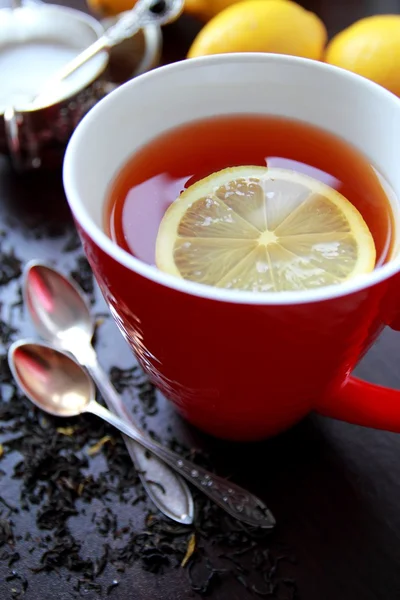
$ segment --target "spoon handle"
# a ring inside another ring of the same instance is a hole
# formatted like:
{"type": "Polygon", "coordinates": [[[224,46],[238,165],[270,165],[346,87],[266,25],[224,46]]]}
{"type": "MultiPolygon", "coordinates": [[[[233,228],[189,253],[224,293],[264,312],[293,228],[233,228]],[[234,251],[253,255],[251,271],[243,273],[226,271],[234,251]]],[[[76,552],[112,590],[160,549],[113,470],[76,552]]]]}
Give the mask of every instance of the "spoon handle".
{"type": "Polygon", "coordinates": [[[67,78],[84,64],[101,52],[110,48],[109,41],[106,35],[103,35],[88,47],[81,52],[58,71],[55,77],[51,79],[51,84],[53,84],[67,78]]]}
{"type": "MultiPolygon", "coordinates": [[[[161,512],[170,518],[182,524],[189,524],[193,523],[194,509],[192,495],[185,482],[170,469],[165,463],[154,456],[147,456],[147,452],[143,447],[132,441],[131,437],[124,436],[126,446],[148,495],[161,512]]],[[[136,432],[141,437],[145,437],[133,421],[120,397],[106,375],[93,352],[91,362],[85,366],[91,375],[107,405],[115,414],[129,424],[130,429],[136,432]]]]}
{"type": "Polygon", "coordinates": [[[274,528],[275,520],[272,514],[266,506],[260,499],[238,486],[225,479],[220,477],[189,461],[172,451],[149,438],[120,418],[93,400],[89,404],[85,410],[100,417],[133,439],[166,463],[199,489],[229,514],[238,520],[253,526],[268,528],[274,528]]]}

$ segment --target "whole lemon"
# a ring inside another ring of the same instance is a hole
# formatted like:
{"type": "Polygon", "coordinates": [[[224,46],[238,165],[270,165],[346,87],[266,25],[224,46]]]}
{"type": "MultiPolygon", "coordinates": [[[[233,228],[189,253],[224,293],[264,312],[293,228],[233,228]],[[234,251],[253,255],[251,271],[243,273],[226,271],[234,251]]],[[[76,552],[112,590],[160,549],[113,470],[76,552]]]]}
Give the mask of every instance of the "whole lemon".
{"type": "Polygon", "coordinates": [[[117,15],[122,12],[129,10],[136,4],[136,0],[87,0],[87,3],[90,9],[101,17],[109,17],[117,15]]]}
{"type": "Polygon", "coordinates": [[[184,12],[193,16],[200,20],[206,22],[223,10],[228,7],[242,0],[185,0],[184,12]]]}
{"type": "Polygon", "coordinates": [[[300,56],[318,60],[322,58],[327,37],[326,29],[322,21],[313,13],[306,10],[294,2],[287,0],[245,0],[228,7],[210,20],[203,28],[195,39],[188,53],[188,58],[205,55],[213,54],[239,52],[270,52],[300,56]]]}
{"type": "Polygon", "coordinates": [[[325,57],[326,62],[346,69],[359,74],[380,84],[400,97],[400,15],[377,15],[365,18],[355,23],[335,36],[328,45],[325,57]]]}
{"type": "MultiPolygon", "coordinates": [[[[184,12],[202,21],[207,21],[227,7],[242,0],[185,0],[184,8],[184,12]]],[[[87,0],[88,5],[92,11],[103,17],[114,16],[124,11],[130,10],[135,4],[137,0],[87,0]]]]}

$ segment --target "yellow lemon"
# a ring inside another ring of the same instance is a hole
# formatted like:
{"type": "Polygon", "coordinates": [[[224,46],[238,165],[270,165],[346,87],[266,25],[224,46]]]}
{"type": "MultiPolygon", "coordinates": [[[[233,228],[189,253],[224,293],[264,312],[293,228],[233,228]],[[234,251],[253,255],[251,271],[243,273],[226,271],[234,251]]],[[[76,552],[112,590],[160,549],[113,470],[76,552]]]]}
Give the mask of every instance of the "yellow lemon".
{"type": "Polygon", "coordinates": [[[109,17],[117,15],[122,12],[129,10],[135,5],[137,0],[87,0],[87,3],[90,9],[102,17],[109,17]]]}
{"type": "Polygon", "coordinates": [[[359,74],[380,84],[395,94],[400,96],[400,15],[377,15],[360,20],[335,36],[328,45],[325,57],[326,62],[341,67],[359,74]]]}
{"type": "MultiPolygon", "coordinates": [[[[242,0],[185,0],[184,8],[184,12],[205,22],[220,12],[227,7],[242,0]]],[[[87,0],[88,6],[96,13],[102,16],[114,16],[120,13],[131,9],[135,4],[137,0],[87,0]]]]}
{"type": "MultiPolygon", "coordinates": [[[[185,0],[185,5],[184,12],[193,16],[203,21],[207,21],[229,6],[230,6],[242,0],[185,0]]],[[[268,1],[266,0],[259,0],[262,1],[268,1]]]]}
{"type": "Polygon", "coordinates": [[[237,52],[268,52],[294,55],[318,60],[322,58],[327,37],[326,28],[320,19],[313,13],[306,10],[297,4],[289,0],[246,0],[228,7],[214,17],[204,26],[195,39],[188,53],[188,58],[204,55],[237,52]]]}
{"type": "MultiPolygon", "coordinates": [[[[205,22],[229,6],[243,0],[185,0],[184,12],[205,22]]],[[[96,13],[102,16],[114,16],[120,13],[131,9],[137,0],[87,0],[88,6],[96,13]]],[[[262,1],[269,1],[267,0],[259,0],[262,1]]]]}
{"type": "Polygon", "coordinates": [[[376,256],[373,238],[361,215],[353,205],[339,193],[321,182],[294,171],[263,167],[246,166],[225,169],[192,185],[169,207],[162,220],[156,241],[156,264],[160,270],[184,279],[223,288],[260,292],[274,292],[310,289],[339,283],[374,269],[376,256]]]}
{"type": "MultiPolygon", "coordinates": [[[[185,0],[184,12],[201,20],[202,21],[206,21],[228,6],[241,0],[185,0]]],[[[87,0],[88,6],[96,13],[102,16],[114,16],[120,13],[131,9],[135,4],[137,0],[87,0]]]]}

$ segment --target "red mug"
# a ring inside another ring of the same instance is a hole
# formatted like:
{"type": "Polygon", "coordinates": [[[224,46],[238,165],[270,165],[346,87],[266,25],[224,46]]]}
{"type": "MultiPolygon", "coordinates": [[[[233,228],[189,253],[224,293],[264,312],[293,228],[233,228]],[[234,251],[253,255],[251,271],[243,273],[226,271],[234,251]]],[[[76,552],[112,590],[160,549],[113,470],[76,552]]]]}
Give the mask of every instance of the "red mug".
{"type": "Polygon", "coordinates": [[[102,227],[106,192],[115,175],[134,151],[161,133],[180,124],[214,115],[238,113],[272,114],[301,120],[336,134],[359,148],[392,186],[396,196],[392,201],[395,220],[399,221],[400,167],[400,100],[369,80],[325,64],[287,56],[260,54],[235,54],[200,58],[170,65],[139,77],[120,87],[94,107],[78,126],[67,149],[64,166],[64,187],[91,267],[118,326],[152,381],[187,420],[212,435],[237,440],[256,440],[283,431],[314,410],[333,417],[371,427],[400,431],[400,392],[356,380],[350,373],[386,325],[400,329],[400,255],[396,239],[392,260],[371,273],[336,286],[298,292],[256,293],[218,289],[172,277],[128,254],[107,237],[102,227]]]}

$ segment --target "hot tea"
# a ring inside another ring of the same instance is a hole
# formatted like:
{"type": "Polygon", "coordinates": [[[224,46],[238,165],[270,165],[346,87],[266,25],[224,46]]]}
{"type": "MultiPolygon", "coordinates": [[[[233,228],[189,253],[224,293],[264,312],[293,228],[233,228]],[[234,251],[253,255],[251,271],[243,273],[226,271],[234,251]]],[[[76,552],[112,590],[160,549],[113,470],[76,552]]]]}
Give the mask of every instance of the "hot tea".
{"type": "MultiPolygon", "coordinates": [[[[394,227],[391,206],[387,194],[389,188],[367,159],[358,150],[332,134],[307,124],[278,117],[255,115],[232,115],[206,119],[190,123],[165,133],[149,143],[134,155],[122,169],[110,187],[105,219],[105,230],[117,244],[143,261],[154,264],[157,234],[168,207],[188,188],[196,182],[222,169],[247,165],[267,167],[281,179],[288,183],[309,181],[314,194],[326,195],[333,198],[341,196],[360,212],[360,220],[372,236],[375,247],[371,267],[382,265],[390,258],[394,227]]],[[[248,289],[269,290],[268,286],[251,287],[249,283],[248,289]]],[[[308,213],[312,215],[319,211],[316,204],[308,213]]],[[[286,254],[293,249],[287,247],[286,254]]],[[[226,287],[236,287],[230,283],[226,287]]],[[[290,289],[284,285],[280,289],[290,289]]],[[[328,255],[333,254],[330,247],[328,255]]]]}

